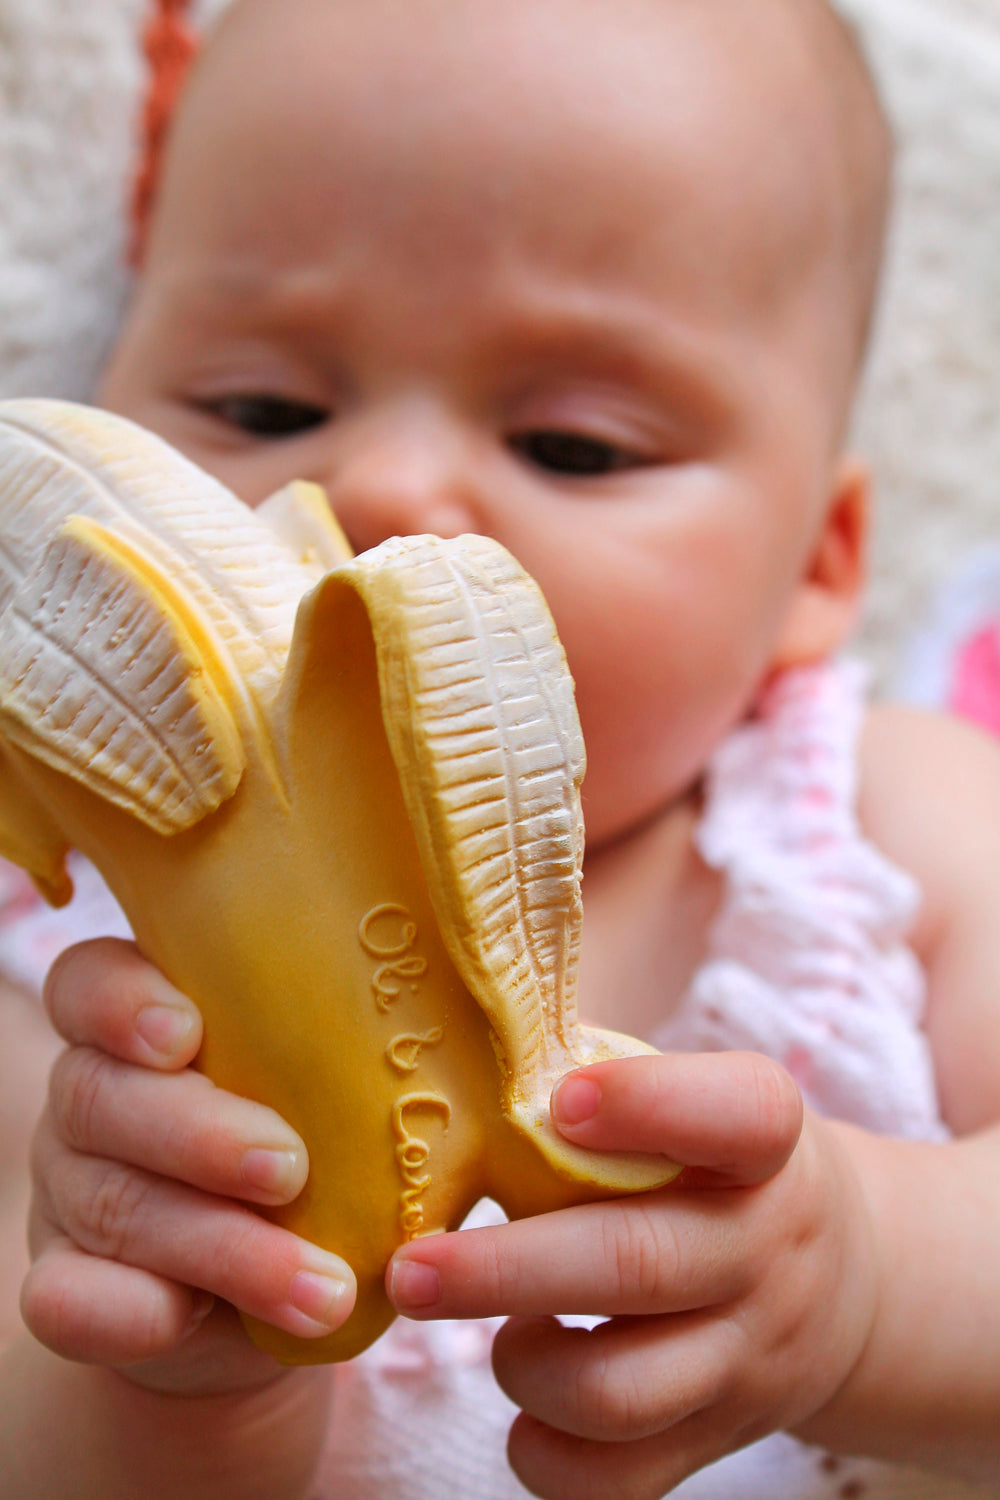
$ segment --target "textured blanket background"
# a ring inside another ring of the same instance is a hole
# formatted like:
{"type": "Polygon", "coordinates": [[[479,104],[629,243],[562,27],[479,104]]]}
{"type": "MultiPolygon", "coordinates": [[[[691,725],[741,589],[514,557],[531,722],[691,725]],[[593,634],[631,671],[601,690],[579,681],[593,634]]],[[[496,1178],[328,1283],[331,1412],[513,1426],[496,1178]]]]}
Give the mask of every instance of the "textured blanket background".
{"type": "MultiPolygon", "coordinates": [[[[1000,0],[842,0],[864,34],[900,138],[897,214],[876,344],[858,414],[857,443],[875,466],[878,491],[874,576],[863,641],[883,680],[892,669],[899,642],[922,612],[935,583],[957,559],[1000,532],[1000,0]]],[[[0,394],[51,394],[87,399],[127,294],[124,206],[132,161],[141,76],[139,36],[146,0],[0,0],[0,394]]],[[[207,19],[225,0],[202,0],[197,16],[207,19]]]]}

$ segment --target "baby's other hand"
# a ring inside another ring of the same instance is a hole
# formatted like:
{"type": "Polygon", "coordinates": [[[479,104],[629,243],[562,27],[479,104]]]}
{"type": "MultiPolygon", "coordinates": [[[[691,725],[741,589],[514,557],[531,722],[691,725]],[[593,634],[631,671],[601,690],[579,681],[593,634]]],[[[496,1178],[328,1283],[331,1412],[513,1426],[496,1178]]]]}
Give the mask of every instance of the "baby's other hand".
{"type": "Polygon", "coordinates": [[[34,1189],[29,1234],[33,1264],[22,1289],[22,1313],[34,1337],[67,1359],[116,1367],[141,1384],[164,1391],[234,1391],[265,1383],[280,1372],[276,1362],[253,1348],[234,1312],[234,1306],[307,1339],[339,1327],[353,1307],[355,1282],[347,1264],[260,1217],[248,1205],[276,1205],[292,1201],[305,1184],[309,1164],[302,1140],[274,1111],[221,1090],[189,1067],[201,1044],[201,1015],[129,943],[106,939],[80,945],[61,956],[48,977],[45,998],[53,1023],[68,1045],[53,1067],[49,1096],[32,1148],[34,1189]]]}
{"type": "Polygon", "coordinates": [[[397,1252],[390,1269],[391,1294],[398,1311],[419,1318],[512,1315],[494,1342],[494,1368],[501,1387],[522,1410],[510,1434],[510,1463],[532,1493],[550,1500],[596,1500],[607,1495],[653,1500],[704,1465],[770,1432],[803,1423],[834,1396],[861,1354],[875,1314],[874,1258],[869,1217],[837,1129],[806,1113],[791,1077],[762,1056],[729,1054],[644,1056],[590,1067],[562,1079],[553,1096],[553,1116],[568,1139],[588,1147],[661,1153],[686,1167],[678,1182],[655,1193],[574,1208],[511,1224],[420,1240],[397,1252]],[[552,1314],[601,1313],[610,1319],[593,1330],[563,1327],[552,1314]]]}

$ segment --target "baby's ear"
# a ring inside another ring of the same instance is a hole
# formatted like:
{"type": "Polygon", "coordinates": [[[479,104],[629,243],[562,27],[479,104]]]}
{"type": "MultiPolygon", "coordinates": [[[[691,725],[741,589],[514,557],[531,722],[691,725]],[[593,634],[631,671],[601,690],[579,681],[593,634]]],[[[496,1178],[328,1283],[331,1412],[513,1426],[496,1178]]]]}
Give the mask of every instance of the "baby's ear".
{"type": "Polygon", "coordinates": [[[871,486],[870,471],[862,461],[849,455],[840,462],[828,504],[809,560],[791,601],[770,662],[773,671],[813,662],[839,649],[857,623],[862,591],[867,579],[868,516],[871,486]]]}

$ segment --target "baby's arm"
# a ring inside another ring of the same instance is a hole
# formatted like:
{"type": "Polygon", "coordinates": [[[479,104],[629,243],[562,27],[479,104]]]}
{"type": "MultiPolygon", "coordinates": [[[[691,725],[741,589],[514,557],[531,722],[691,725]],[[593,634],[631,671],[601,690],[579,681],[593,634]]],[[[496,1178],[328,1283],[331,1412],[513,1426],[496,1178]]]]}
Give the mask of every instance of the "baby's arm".
{"type": "Polygon", "coordinates": [[[676,1185],[642,1198],[572,1210],[505,1227],[416,1242],[395,1256],[391,1282],[397,1308],[415,1317],[515,1315],[497,1340],[495,1364],[502,1386],[523,1411],[511,1434],[511,1461],[534,1493],[556,1500],[615,1493],[643,1500],[751,1439],[781,1427],[840,1451],[915,1462],[994,1482],[1000,1466],[997,1392],[1000,1387],[1000,807],[1000,750],[963,728],[892,713],[875,717],[865,743],[862,810],[872,837],[921,880],[927,895],[918,941],[932,984],[929,1028],[940,1073],[945,1116],[960,1138],[948,1145],[897,1142],[805,1114],[800,1136],[792,1083],[776,1066],[745,1055],[645,1058],[601,1065],[581,1075],[601,1086],[594,1114],[560,1126],[575,1141],[592,1147],[659,1151],[691,1166],[676,1185]],[[546,1313],[600,1311],[612,1318],[593,1333],[561,1328],[546,1313]]]}
{"type": "Polygon", "coordinates": [[[1000,1429],[997,1418],[1000,1383],[1000,746],[977,730],[954,720],[896,707],[870,714],[863,747],[861,815],[870,838],[918,879],[925,898],[915,942],[929,978],[927,1028],[933,1052],[942,1113],[957,1139],[943,1148],[872,1139],[857,1133],[854,1146],[879,1240],[885,1287],[866,1357],[836,1403],[822,1416],[828,1441],[859,1442],[871,1451],[918,1456],[996,1480],[1000,1468],[1000,1429]]]}
{"type": "Polygon", "coordinates": [[[968,1135],[1000,1120],[1000,743],[958,720],[893,705],[870,713],[863,742],[860,812],[866,833],[890,858],[915,875],[924,897],[914,944],[928,974],[929,996],[925,1025],[931,1041],[943,1117],[956,1135],[968,1135]]]}
{"type": "Polygon", "coordinates": [[[48,1010],[69,1046],[57,1060],[32,1156],[35,1181],[30,1230],[33,1263],[21,1300],[34,1340],[22,1333],[0,1353],[0,1488],[6,1500],[35,1500],[41,1494],[117,1497],[296,1500],[307,1491],[329,1413],[330,1379],[325,1369],[285,1370],[249,1345],[231,1303],[305,1337],[340,1325],[353,1304],[353,1278],[344,1263],[266,1221],[245,1205],[287,1202],[301,1189],[308,1168],[303,1144],[271,1111],[227,1094],[187,1067],[200,1042],[198,1013],[126,944],[107,940],[75,949],[56,965],[47,987],[48,1010]]]}

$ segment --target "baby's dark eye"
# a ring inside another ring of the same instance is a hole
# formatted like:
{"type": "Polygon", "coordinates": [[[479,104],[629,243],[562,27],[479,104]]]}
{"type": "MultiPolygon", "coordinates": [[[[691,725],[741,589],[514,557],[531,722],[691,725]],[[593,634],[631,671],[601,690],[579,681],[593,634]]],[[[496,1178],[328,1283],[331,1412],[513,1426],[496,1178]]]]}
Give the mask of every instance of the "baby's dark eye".
{"type": "Polygon", "coordinates": [[[264,438],[283,438],[307,431],[324,423],[331,415],[327,409],[309,403],[263,394],[247,394],[227,396],[201,403],[204,409],[221,420],[249,434],[264,438]]]}
{"type": "Polygon", "coordinates": [[[641,460],[626,450],[610,442],[576,433],[553,430],[539,430],[513,436],[510,440],[510,446],[514,452],[536,467],[559,474],[582,476],[597,476],[636,466],[641,460]]]}

